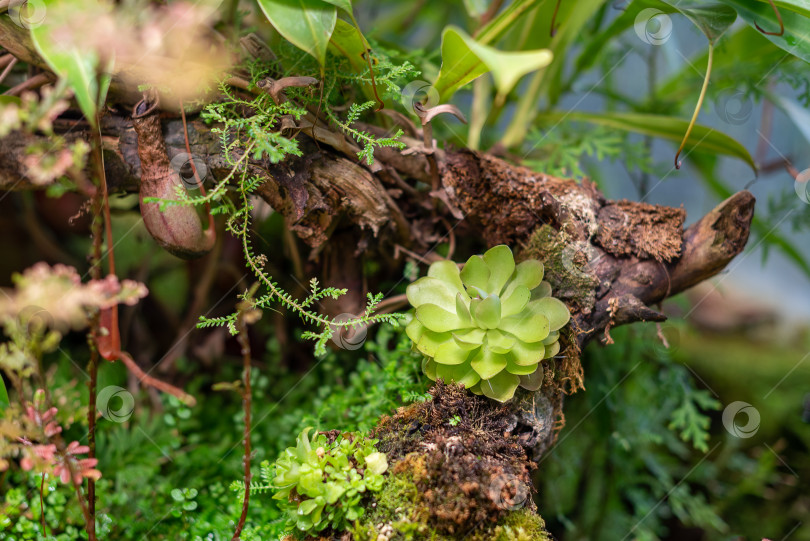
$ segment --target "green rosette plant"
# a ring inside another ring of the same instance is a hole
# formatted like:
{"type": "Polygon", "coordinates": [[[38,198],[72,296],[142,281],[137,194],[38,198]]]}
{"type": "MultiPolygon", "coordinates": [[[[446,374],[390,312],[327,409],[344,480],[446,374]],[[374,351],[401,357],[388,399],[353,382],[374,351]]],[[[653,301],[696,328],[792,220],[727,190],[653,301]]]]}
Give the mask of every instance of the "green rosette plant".
{"type": "Polygon", "coordinates": [[[407,287],[407,298],[415,310],[415,316],[405,329],[417,350],[423,354],[422,369],[431,380],[441,378],[446,382],[455,381],[477,393],[504,402],[512,398],[518,385],[534,391],[541,387],[543,376],[541,361],[559,353],[559,331],[571,318],[566,304],[551,296],[551,285],[543,280],[544,268],[540,261],[528,260],[516,265],[511,250],[506,245],[499,245],[480,255],[471,256],[461,270],[452,260],[441,261],[431,264],[427,276],[417,280],[407,287]]]}
{"type": "Polygon", "coordinates": [[[386,455],[375,450],[376,440],[352,433],[341,434],[331,444],[324,434],[317,433],[309,437],[310,426],[299,434],[296,447],[288,447],[273,464],[265,463],[261,466],[263,477],[270,481],[268,487],[274,491],[273,499],[280,500],[280,507],[287,512],[287,525],[312,535],[330,526],[337,531],[343,530],[364,514],[362,499],[367,491],[376,492],[381,489],[384,481],[383,473],[388,469],[386,455]]]}

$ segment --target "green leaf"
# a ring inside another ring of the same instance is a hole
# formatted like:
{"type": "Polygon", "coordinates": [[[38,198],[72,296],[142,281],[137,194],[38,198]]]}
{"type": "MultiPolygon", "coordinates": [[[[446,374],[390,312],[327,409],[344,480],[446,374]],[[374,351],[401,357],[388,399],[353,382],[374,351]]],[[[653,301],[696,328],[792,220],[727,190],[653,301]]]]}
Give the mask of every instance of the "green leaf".
{"type": "Polygon", "coordinates": [[[322,0],[325,2],[333,5],[343,10],[347,13],[351,15],[353,13],[353,9],[351,0],[322,0]]]}
{"type": "Polygon", "coordinates": [[[435,304],[448,311],[456,312],[456,293],[452,291],[447,283],[432,277],[423,277],[409,285],[406,289],[406,295],[408,300],[412,306],[417,307],[429,303],[435,304]]]}
{"type": "Polygon", "coordinates": [[[442,333],[438,333],[425,329],[416,344],[416,349],[425,355],[432,357],[437,353],[437,349],[453,337],[449,332],[442,333]]]}
{"type": "Polygon", "coordinates": [[[460,277],[464,284],[470,287],[485,291],[490,277],[490,271],[488,267],[481,256],[477,255],[473,255],[467,261],[460,273],[460,277]]]}
{"type": "Polygon", "coordinates": [[[483,256],[484,261],[490,270],[490,278],[487,285],[487,289],[488,293],[499,295],[515,270],[515,265],[514,258],[511,251],[507,245],[498,245],[488,250],[483,256]]]}
{"type": "Polygon", "coordinates": [[[734,22],[736,20],[737,14],[735,10],[722,4],[703,5],[666,2],[685,16],[694,24],[695,24],[708,39],[712,43],[716,42],[734,22]]]}
{"type": "Polygon", "coordinates": [[[520,376],[520,386],[530,391],[536,391],[540,389],[544,381],[544,370],[542,366],[538,366],[534,373],[528,375],[520,376]]]}
{"type": "Polygon", "coordinates": [[[457,365],[465,363],[470,355],[470,351],[460,348],[454,340],[450,340],[442,345],[438,348],[434,357],[435,362],[441,365],[457,365]]]}
{"type": "Polygon", "coordinates": [[[0,416],[2,416],[3,411],[10,405],[8,393],[2,376],[0,376],[0,416]]]}
{"type": "MultiPolygon", "coordinates": [[[[64,36],[63,32],[55,32],[54,30],[67,24],[75,9],[84,9],[84,3],[74,1],[49,4],[48,15],[43,24],[30,27],[32,41],[39,54],[56,74],[67,81],[71,88],[82,112],[91,125],[95,126],[97,112],[105,100],[110,81],[109,73],[113,66],[113,59],[109,59],[104,67],[99,65],[101,61],[96,51],[90,49],[82,50],[72,41],[61,41],[58,36],[64,36]],[[99,78],[97,73],[107,73],[99,78]]],[[[106,15],[109,9],[100,3],[96,8],[99,17],[106,15]]]]}
{"type": "Polygon", "coordinates": [[[486,396],[500,402],[505,402],[513,397],[514,393],[520,382],[520,378],[516,375],[510,374],[505,370],[492,378],[481,382],[480,390],[486,396]]]}
{"type": "Polygon", "coordinates": [[[548,336],[549,330],[549,320],[544,314],[534,313],[528,316],[525,312],[522,314],[502,318],[499,329],[510,333],[516,336],[519,340],[530,343],[539,342],[548,336]]]}
{"type": "Polygon", "coordinates": [[[467,388],[471,387],[481,380],[479,375],[468,363],[461,365],[448,365],[436,364],[436,376],[441,378],[448,383],[452,381],[462,384],[467,388]]]}
{"type": "Polygon", "coordinates": [[[501,303],[500,298],[496,295],[491,295],[479,302],[475,309],[474,317],[479,327],[486,329],[496,329],[500,323],[501,317],[501,303]]]}
{"type": "Polygon", "coordinates": [[[504,355],[495,353],[486,347],[482,347],[471,361],[471,366],[483,380],[491,378],[500,372],[506,367],[507,361],[504,355]]]}
{"type": "Polygon", "coordinates": [[[493,352],[501,354],[509,353],[518,341],[512,336],[494,329],[491,330],[487,331],[487,345],[493,352]]]}
{"type": "Polygon", "coordinates": [[[513,347],[511,353],[511,361],[520,366],[526,366],[535,365],[541,361],[545,355],[545,347],[543,342],[525,343],[521,341],[517,341],[513,347]]]}
{"type": "Polygon", "coordinates": [[[531,296],[531,293],[527,287],[519,284],[510,295],[506,297],[502,304],[502,316],[505,317],[512,315],[519,314],[526,306],[531,296]]]}
{"type": "Polygon", "coordinates": [[[549,321],[549,327],[551,331],[557,331],[570,321],[570,312],[564,303],[558,299],[553,297],[545,297],[529,303],[529,308],[537,313],[541,313],[547,317],[549,321]]]}
{"type": "Polygon", "coordinates": [[[465,327],[464,323],[453,310],[453,313],[445,310],[435,304],[427,303],[416,308],[416,318],[428,329],[435,332],[444,332],[459,329],[465,327]]]}
{"type": "Polygon", "coordinates": [[[323,0],[258,0],[260,7],[271,24],[289,42],[316,58],[321,66],[325,65],[326,52],[336,24],[336,6],[323,0]]]}
{"type": "MultiPolygon", "coordinates": [[[[596,113],[574,112],[569,113],[553,112],[540,116],[539,121],[544,124],[552,125],[564,119],[587,122],[595,124],[670,140],[680,143],[689,125],[689,121],[662,115],[656,115],[636,113],[596,113]]],[[[693,127],[687,142],[687,148],[694,148],[694,150],[731,156],[741,159],[756,170],[755,162],[747,150],[738,142],[731,137],[709,127],[698,124],[693,127]]]]}
{"type": "Polygon", "coordinates": [[[437,278],[450,284],[463,294],[466,295],[466,292],[460,276],[459,268],[455,262],[448,260],[443,260],[431,264],[428,271],[428,276],[437,278]]]}
{"type": "MultiPolygon", "coordinates": [[[[764,37],[782,49],[806,62],[810,62],[810,41],[807,34],[807,29],[810,24],[810,4],[806,1],[776,1],[775,3],[780,9],[780,13],[784,26],[784,35],[764,35],[764,37]]],[[[770,5],[766,2],[750,0],[719,0],[723,3],[735,9],[739,15],[748,24],[753,27],[757,25],[771,32],[779,32],[779,23],[770,5]]]]}
{"type": "Polygon", "coordinates": [[[450,26],[443,31],[441,51],[442,55],[442,64],[439,75],[433,86],[440,96],[440,101],[445,102],[461,87],[483,74],[491,71],[499,94],[504,97],[513,88],[520,78],[527,74],[550,64],[553,57],[550,51],[544,49],[532,51],[504,52],[479,43],[459,28],[450,26]]]}

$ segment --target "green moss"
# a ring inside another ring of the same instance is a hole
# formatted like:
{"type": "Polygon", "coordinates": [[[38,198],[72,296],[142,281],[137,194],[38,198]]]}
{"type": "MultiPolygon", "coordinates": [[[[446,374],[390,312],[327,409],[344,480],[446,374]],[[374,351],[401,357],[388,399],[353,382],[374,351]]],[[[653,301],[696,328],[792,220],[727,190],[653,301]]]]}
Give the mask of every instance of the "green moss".
{"type": "Polygon", "coordinates": [[[521,509],[506,515],[495,528],[482,534],[477,534],[470,538],[475,541],[542,541],[551,539],[545,529],[545,524],[542,518],[538,515],[526,509],[521,509]]]}
{"type": "Polygon", "coordinates": [[[537,259],[543,261],[545,268],[544,278],[552,285],[555,297],[562,299],[573,311],[589,311],[595,303],[595,291],[598,280],[589,268],[597,254],[588,241],[576,241],[563,230],[558,231],[549,225],[543,225],[534,231],[518,255],[518,260],[537,259]]]}
{"type": "Polygon", "coordinates": [[[436,531],[425,522],[429,511],[423,506],[412,472],[403,472],[388,476],[381,490],[377,495],[374,502],[375,507],[371,509],[350,529],[356,541],[376,541],[380,535],[386,536],[391,540],[405,541],[418,540],[443,540],[436,531]]]}
{"type": "Polygon", "coordinates": [[[375,499],[375,507],[364,515],[350,530],[355,541],[377,541],[381,536],[391,541],[456,541],[461,538],[470,541],[542,541],[550,539],[545,529],[545,524],[542,518],[528,509],[521,509],[507,514],[493,527],[469,534],[465,532],[462,536],[454,536],[440,533],[426,523],[430,511],[423,504],[411,472],[404,472],[390,475],[375,499]]]}

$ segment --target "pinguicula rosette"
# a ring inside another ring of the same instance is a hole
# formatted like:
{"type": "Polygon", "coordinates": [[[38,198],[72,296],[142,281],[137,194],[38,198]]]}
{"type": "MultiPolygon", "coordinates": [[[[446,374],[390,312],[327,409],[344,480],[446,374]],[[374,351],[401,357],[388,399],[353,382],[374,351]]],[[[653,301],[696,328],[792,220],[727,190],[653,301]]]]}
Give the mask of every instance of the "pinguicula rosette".
{"type": "Polygon", "coordinates": [[[551,285],[543,280],[544,266],[539,260],[527,260],[516,265],[511,250],[506,245],[499,245],[480,255],[470,257],[461,271],[453,261],[441,261],[431,264],[427,276],[417,280],[407,287],[407,298],[415,310],[415,316],[405,330],[417,350],[423,354],[422,369],[431,380],[441,378],[446,382],[456,381],[476,393],[504,402],[512,398],[518,385],[534,391],[542,385],[543,371],[540,362],[559,353],[559,331],[570,321],[570,313],[565,304],[551,296],[551,285]]]}

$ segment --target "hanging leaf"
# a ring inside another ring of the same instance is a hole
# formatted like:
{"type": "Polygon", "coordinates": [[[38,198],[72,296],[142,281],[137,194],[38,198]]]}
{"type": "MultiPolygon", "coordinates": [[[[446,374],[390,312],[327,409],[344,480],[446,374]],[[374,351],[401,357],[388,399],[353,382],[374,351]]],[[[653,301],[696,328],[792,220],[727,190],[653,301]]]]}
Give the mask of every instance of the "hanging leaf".
{"type": "MultiPolygon", "coordinates": [[[[76,10],[87,9],[83,3],[74,0],[49,6],[48,16],[41,25],[35,25],[31,27],[32,40],[39,54],[56,74],[67,81],[82,112],[91,125],[95,124],[96,114],[105,100],[110,81],[109,75],[98,77],[99,73],[110,73],[114,62],[113,58],[102,60],[92,48],[83,49],[80,42],[75,37],[55,30],[66,25],[76,10]],[[58,36],[65,36],[61,40],[58,36]]],[[[105,16],[109,10],[106,6],[99,5],[95,7],[98,17],[105,16]]]]}
{"type": "MultiPolygon", "coordinates": [[[[328,3],[323,0],[258,0],[260,7],[271,24],[284,38],[297,47],[316,58],[321,66],[325,66],[326,51],[336,24],[336,8],[334,3],[328,3]]],[[[345,4],[350,2],[340,2],[345,4]]]]}
{"type": "MultiPolygon", "coordinates": [[[[810,25],[810,2],[794,0],[789,2],[776,0],[775,4],[780,10],[780,14],[784,27],[784,33],[780,35],[763,34],[765,38],[792,55],[810,63],[810,40],[807,35],[807,30],[810,25]]],[[[777,17],[769,3],[751,0],[719,0],[725,4],[735,9],[741,18],[745,20],[750,26],[778,30],[780,25],[777,17]]]]}
{"type": "Polygon", "coordinates": [[[711,43],[715,43],[735,21],[738,13],[731,7],[721,4],[703,5],[666,2],[696,25],[711,43]]]}
{"type": "Polygon", "coordinates": [[[549,65],[552,60],[552,53],[545,49],[532,51],[504,52],[479,43],[462,30],[455,27],[447,27],[443,33],[441,52],[442,52],[442,67],[433,88],[439,93],[441,102],[447,101],[459,88],[487,72],[491,72],[500,96],[505,96],[515,85],[521,77],[531,72],[549,65]]]}
{"type": "MultiPolygon", "coordinates": [[[[540,125],[552,125],[563,120],[582,121],[641,134],[680,142],[690,122],[684,120],[667,116],[635,113],[607,113],[601,114],[577,112],[568,113],[556,112],[539,116],[540,125]]],[[[726,155],[739,158],[756,170],[755,162],[745,147],[731,137],[709,127],[701,125],[695,125],[686,143],[700,151],[726,155]]]]}

